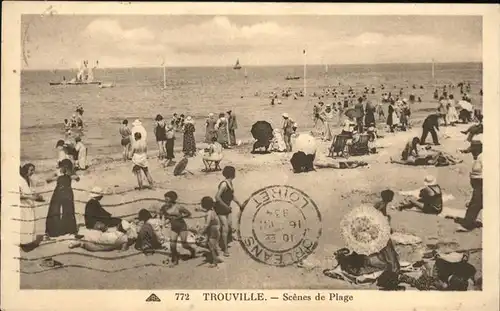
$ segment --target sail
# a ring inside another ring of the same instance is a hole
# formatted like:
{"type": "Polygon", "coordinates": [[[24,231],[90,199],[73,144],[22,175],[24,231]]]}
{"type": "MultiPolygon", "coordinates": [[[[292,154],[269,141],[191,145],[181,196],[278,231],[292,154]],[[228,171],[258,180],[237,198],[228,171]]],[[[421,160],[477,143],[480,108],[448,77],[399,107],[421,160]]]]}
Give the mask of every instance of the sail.
{"type": "Polygon", "coordinates": [[[85,63],[84,61],[81,63],[80,64],[77,75],[76,76],[76,80],[78,81],[82,81],[85,73],[85,63]]]}
{"type": "Polygon", "coordinates": [[[233,67],[233,69],[241,69],[241,66],[239,62],[239,59],[237,59],[236,63],[233,67]]]}

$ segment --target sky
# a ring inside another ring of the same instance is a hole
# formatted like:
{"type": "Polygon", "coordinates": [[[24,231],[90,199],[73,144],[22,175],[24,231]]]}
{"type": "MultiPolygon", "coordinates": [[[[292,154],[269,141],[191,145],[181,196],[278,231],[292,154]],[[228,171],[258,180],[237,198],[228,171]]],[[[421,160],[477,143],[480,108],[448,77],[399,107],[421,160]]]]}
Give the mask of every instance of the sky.
{"type": "Polygon", "coordinates": [[[22,66],[26,69],[52,69],[75,68],[84,58],[93,63],[97,59],[101,67],[158,67],[163,63],[167,66],[232,66],[238,58],[243,66],[309,64],[351,64],[400,63],[441,62],[465,62],[482,60],[482,18],[474,16],[324,16],[306,15],[275,16],[209,15],[162,15],[155,16],[133,15],[128,16],[118,15],[22,15],[22,31],[23,51],[26,61],[22,57],[22,66]]]}

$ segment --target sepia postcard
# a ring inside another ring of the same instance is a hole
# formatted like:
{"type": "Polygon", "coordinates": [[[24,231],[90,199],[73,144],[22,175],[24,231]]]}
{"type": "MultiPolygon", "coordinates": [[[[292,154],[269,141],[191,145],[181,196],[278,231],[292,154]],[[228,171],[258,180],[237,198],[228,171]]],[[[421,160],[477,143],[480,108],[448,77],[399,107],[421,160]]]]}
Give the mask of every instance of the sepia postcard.
{"type": "Polygon", "coordinates": [[[262,3],[16,2],[3,2],[2,23],[2,109],[1,310],[203,310],[238,307],[242,309],[437,310],[499,310],[499,164],[500,22],[499,6],[480,4],[366,4],[262,3]]]}

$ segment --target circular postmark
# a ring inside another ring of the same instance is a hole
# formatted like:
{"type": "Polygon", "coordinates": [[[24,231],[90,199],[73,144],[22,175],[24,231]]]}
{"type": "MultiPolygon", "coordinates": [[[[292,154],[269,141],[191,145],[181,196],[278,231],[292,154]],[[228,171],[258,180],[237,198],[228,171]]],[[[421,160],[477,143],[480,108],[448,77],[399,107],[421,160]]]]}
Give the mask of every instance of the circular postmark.
{"type": "Polygon", "coordinates": [[[240,243],[249,256],[262,263],[275,266],[287,266],[298,262],[304,259],[314,251],[322,231],[320,212],[314,201],[302,191],[287,185],[273,185],[261,189],[255,192],[245,201],[239,220],[239,233],[240,243]]]}

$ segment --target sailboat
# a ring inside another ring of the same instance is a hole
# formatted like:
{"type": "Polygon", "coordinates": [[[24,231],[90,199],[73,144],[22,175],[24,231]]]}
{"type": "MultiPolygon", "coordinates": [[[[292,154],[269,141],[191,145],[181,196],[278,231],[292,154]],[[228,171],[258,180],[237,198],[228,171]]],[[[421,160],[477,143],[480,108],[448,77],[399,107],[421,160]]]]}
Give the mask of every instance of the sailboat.
{"type": "Polygon", "coordinates": [[[242,67],[239,62],[239,59],[237,59],[236,63],[233,67],[233,69],[238,70],[240,70],[242,67]]]}
{"type": "Polygon", "coordinates": [[[84,60],[81,64],[76,75],[77,76],[69,81],[64,80],[60,82],[49,82],[49,85],[99,85],[102,83],[99,81],[94,81],[94,75],[93,71],[97,68],[98,62],[97,60],[94,67],[88,67],[88,61],[84,60]]]}

